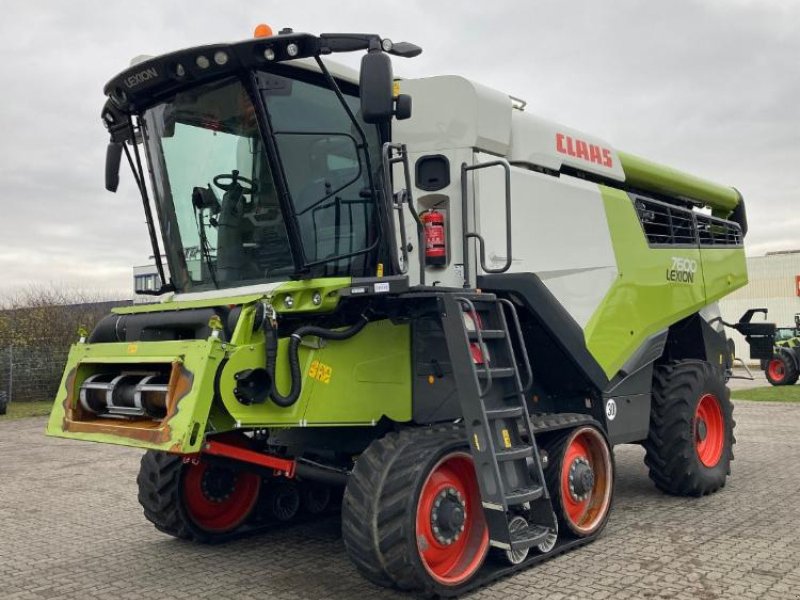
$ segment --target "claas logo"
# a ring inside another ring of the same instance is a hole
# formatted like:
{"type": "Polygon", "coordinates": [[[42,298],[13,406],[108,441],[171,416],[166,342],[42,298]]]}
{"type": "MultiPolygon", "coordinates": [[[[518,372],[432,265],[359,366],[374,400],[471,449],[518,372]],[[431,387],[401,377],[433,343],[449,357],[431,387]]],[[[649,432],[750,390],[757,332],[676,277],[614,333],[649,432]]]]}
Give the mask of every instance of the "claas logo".
{"type": "Polygon", "coordinates": [[[556,133],[556,149],[559,153],[584,160],[609,168],[613,165],[611,150],[562,133],[556,133]]]}

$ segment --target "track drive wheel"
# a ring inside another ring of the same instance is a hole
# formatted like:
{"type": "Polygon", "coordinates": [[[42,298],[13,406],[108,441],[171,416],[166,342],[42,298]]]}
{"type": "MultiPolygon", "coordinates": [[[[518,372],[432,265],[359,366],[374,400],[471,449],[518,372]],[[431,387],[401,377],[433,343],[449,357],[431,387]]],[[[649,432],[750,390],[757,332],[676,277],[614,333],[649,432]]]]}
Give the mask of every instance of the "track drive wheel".
{"type": "Polygon", "coordinates": [[[311,515],[319,515],[324,513],[331,505],[332,495],[330,486],[325,484],[314,482],[305,482],[301,484],[300,495],[302,509],[311,515]]]}
{"type": "Polygon", "coordinates": [[[347,552],[361,573],[368,579],[380,585],[432,594],[455,591],[469,582],[481,567],[489,549],[489,535],[483,512],[475,470],[462,427],[444,426],[435,428],[420,428],[391,433],[372,443],[358,459],[345,491],[342,513],[343,538],[347,552]]]}
{"type": "Polygon", "coordinates": [[[800,372],[791,356],[784,352],[777,352],[767,363],[765,370],[766,379],[774,386],[791,385],[797,382],[800,372]]]}
{"type": "Polygon", "coordinates": [[[142,458],[137,481],[139,488],[138,499],[144,510],[145,517],[154,524],[157,529],[174,537],[206,543],[217,542],[236,530],[249,519],[258,498],[261,481],[260,476],[249,472],[237,471],[202,461],[185,463],[182,457],[157,451],[147,451],[142,458]]]}
{"type": "Polygon", "coordinates": [[[655,367],[650,430],[644,445],[646,452],[645,460],[651,478],[659,489],[670,494],[684,496],[701,496],[715,492],[724,486],[730,471],[730,462],[733,458],[734,433],[733,407],[722,373],[710,363],[693,360],[686,360],[655,367]]]}
{"type": "Polygon", "coordinates": [[[609,516],[613,497],[615,469],[612,451],[604,434],[594,426],[586,425],[552,435],[542,444],[549,458],[544,474],[557,518],[559,533],[574,538],[582,538],[599,532],[605,525],[609,516]]]}

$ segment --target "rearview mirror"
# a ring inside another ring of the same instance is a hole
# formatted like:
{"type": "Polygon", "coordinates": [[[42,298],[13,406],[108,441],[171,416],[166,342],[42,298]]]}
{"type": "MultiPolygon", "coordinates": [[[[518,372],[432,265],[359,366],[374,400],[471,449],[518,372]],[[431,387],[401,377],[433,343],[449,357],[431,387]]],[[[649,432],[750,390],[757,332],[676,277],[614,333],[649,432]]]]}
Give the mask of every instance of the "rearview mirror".
{"type": "Polygon", "coordinates": [[[106,155],[105,176],[105,188],[111,192],[116,192],[119,184],[119,176],[121,157],[123,150],[123,142],[109,142],[106,155]]]}
{"type": "Polygon", "coordinates": [[[366,123],[375,124],[388,122],[393,116],[393,74],[390,56],[378,50],[371,50],[362,57],[359,83],[360,87],[362,117],[366,123]]]}

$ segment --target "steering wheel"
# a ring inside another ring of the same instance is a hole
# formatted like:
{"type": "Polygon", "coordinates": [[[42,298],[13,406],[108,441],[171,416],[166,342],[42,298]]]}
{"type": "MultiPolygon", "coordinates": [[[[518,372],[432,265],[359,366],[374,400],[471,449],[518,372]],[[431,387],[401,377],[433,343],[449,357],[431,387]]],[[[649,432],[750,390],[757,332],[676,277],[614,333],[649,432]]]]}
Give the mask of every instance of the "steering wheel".
{"type": "Polygon", "coordinates": [[[251,195],[255,187],[253,181],[240,175],[238,170],[233,170],[231,174],[221,174],[214,177],[213,180],[214,185],[220,189],[227,192],[238,186],[241,190],[241,193],[245,195],[251,195]],[[247,184],[247,186],[242,185],[242,183],[247,184]]]}

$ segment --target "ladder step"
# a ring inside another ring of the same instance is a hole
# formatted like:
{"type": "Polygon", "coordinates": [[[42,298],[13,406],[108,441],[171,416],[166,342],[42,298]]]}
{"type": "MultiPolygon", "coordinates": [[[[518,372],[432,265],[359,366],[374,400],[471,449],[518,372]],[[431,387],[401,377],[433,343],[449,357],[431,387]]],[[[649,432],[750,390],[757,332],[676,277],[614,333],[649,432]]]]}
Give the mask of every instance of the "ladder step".
{"type": "Polygon", "coordinates": [[[544,489],[542,485],[538,485],[533,487],[514,490],[506,494],[505,498],[509,505],[517,505],[535,501],[542,497],[544,493],[544,489]]]}
{"type": "MultiPolygon", "coordinates": [[[[490,368],[489,371],[493,379],[513,377],[516,371],[512,368],[490,368]]],[[[482,369],[478,369],[477,371],[479,378],[483,379],[487,379],[487,374],[486,370],[482,369]]]]}
{"type": "Polygon", "coordinates": [[[496,457],[498,461],[505,461],[518,460],[532,456],[534,450],[532,446],[520,446],[496,451],[496,457]]]}
{"type": "Polygon", "coordinates": [[[524,408],[521,406],[512,407],[486,410],[485,413],[489,419],[497,419],[516,418],[521,417],[524,413],[524,408]]]}
{"type": "MultiPolygon", "coordinates": [[[[492,339],[502,339],[506,337],[505,331],[501,330],[490,330],[484,329],[480,331],[481,338],[485,340],[492,339]]],[[[468,338],[472,341],[478,341],[478,331],[468,331],[468,338]]]]}
{"type": "Polygon", "coordinates": [[[527,529],[521,529],[511,532],[511,546],[512,550],[521,550],[533,547],[544,542],[551,532],[548,528],[540,525],[530,524],[527,529]]]}

